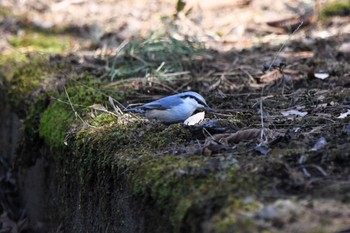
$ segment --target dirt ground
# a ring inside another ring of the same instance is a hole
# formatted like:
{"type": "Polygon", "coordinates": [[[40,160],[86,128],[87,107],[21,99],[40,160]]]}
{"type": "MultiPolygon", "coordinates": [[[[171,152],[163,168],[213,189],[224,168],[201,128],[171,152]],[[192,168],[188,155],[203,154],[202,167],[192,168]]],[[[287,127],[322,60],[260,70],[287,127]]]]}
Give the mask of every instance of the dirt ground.
{"type": "MultiPolygon", "coordinates": [[[[74,38],[69,52],[80,58],[78,63],[85,69],[101,70],[101,64],[120,51],[124,45],[134,39],[148,39],[151,31],[164,31],[176,39],[201,44],[201,53],[191,58],[194,63],[183,63],[180,69],[166,73],[164,82],[148,77],[145,82],[144,71],[131,75],[131,79],[124,81],[112,80],[110,86],[121,88],[133,87],[138,93],[134,99],[123,101],[122,105],[141,102],[172,93],[190,89],[198,91],[217,112],[207,114],[208,121],[203,126],[209,131],[203,135],[201,126],[196,133],[201,143],[200,153],[204,156],[222,156],[237,159],[242,171],[253,172],[269,181],[260,195],[265,201],[276,200],[263,208],[259,214],[260,224],[275,230],[281,229],[285,232],[307,232],[326,221],[331,227],[324,232],[350,232],[350,62],[350,17],[349,12],[324,19],[323,11],[329,2],[317,1],[280,1],[236,0],[232,1],[218,0],[214,2],[192,0],[181,6],[181,1],[131,0],[1,0],[0,5],[12,10],[14,16],[8,16],[1,19],[0,30],[0,51],[5,54],[14,47],[9,42],[12,38],[26,33],[26,28],[34,28],[46,31],[61,29],[64,34],[74,38]]],[[[167,152],[185,156],[196,150],[192,142],[167,152]]],[[[28,46],[19,50],[25,52],[31,50],[28,46]]]]}

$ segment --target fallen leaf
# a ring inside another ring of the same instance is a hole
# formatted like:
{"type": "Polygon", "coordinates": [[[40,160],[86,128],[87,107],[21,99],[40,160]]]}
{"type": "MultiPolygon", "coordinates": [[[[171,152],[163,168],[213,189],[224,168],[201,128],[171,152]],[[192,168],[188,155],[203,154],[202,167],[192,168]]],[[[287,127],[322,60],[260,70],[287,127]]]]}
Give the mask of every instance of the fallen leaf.
{"type": "Polygon", "coordinates": [[[348,109],[347,112],[339,114],[341,115],[336,118],[343,119],[350,115],[350,109],[348,109]]]}
{"type": "Polygon", "coordinates": [[[261,133],[261,129],[244,129],[246,130],[242,130],[235,132],[237,133],[230,133],[216,134],[212,136],[207,138],[210,142],[212,140],[217,142],[228,146],[228,145],[233,143],[237,143],[244,140],[248,140],[255,139],[259,137],[261,133]]]}
{"type": "Polygon", "coordinates": [[[100,104],[94,104],[90,106],[89,107],[95,110],[106,111],[108,110],[102,105],[100,104]]]}
{"type": "Polygon", "coordinates": [[[293,31],[300,27],[304,27],[310,24],[314,23],[315,19],[314,14],[303,14],[305,15],[292,16],[288,18],[266,22],[266,24],[272,27],[275,27],[282,28],[286,31],[293,31]]]}
{"type": "Polygon", "coordinates": [[[303,112],[296,110],[290,110],[286,111],[283,111],[281,112],[283,116],[287,116],[294,115],[298,116],[303,117],[309,113],[307,112],[303,112]]]}
{"type": "Polygon", "coordinates": [[[329,77],[330,75],[328,71],[326,70],[317,70],[317,72],[314,68],[308,71],[308,77],[311,78],[315,78],[323,80],[329,77]]]}
{"type": "Polygon", "coordinates": [[[345,42],[347,43],[343,43],[338,49],[338,52],[345,54],[350,54],[350,42],[345,42]]]}
{"type": "Polygon", "coordinates": [[[185,120],[184,124],[187,125],[191,126],[197,124],[203,120],[205,116],[205,112],[200,112],[198,113],[193,115],[185,120]]]}
{"type": "Polygon", "coordinates": [[[329,73],[314,73],[314,77],[319,79],[323,80],[329,77],[330,76],[329,73]]]}
{"type": "Polygon", "coordinates": [[[272,150],[266,146],[262,145],[259,145],[254,148],[254,149],[259,152],[263,155],[266,155],[272,150]]]}
{"type": "Polygon", "coordinates": [[[263,83],[270,83],[274,81],[282,78],[283,76],[283,75],[280,70],[276,69],[277,70],[272,70],[272,71],[267,73],[263,75],[259,78],[259,81],[263,83]]]}
{"type": "Polygon", "coordinates": [[[321,137],[316,143],[311,150],[312,151],[317,151],[321,149],[326,146],[327,142],[325,138],[323,137],[321,137]]]}

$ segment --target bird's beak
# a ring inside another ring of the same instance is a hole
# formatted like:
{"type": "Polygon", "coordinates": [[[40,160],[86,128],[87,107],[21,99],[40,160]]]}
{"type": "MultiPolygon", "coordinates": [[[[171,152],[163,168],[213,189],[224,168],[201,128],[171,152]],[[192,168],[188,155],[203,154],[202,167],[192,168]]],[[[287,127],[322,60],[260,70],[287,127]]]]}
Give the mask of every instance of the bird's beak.
{"type": "Polygon", "coordinates": [[[202,109],[208,112],[215,112],[215,110],[207,106],[203,106],[205,107],[202,107],[202,109]]]}

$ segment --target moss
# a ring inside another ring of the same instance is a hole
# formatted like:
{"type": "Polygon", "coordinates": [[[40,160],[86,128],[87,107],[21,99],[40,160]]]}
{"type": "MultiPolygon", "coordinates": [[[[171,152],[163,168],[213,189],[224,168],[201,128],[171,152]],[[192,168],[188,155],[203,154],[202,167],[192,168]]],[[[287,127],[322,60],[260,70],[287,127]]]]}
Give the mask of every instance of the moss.
{"type": "MultiPolygon", "coordinates": [[[[168,126],[160,124],[145,123],[144,121],[128,121],[128,114],[113,119],[106,114],[102,114],[93,120],[97,125],[104,126],[96,128],[86,127],[80,130],[74,140],[77,153],[81,157],[78,165],[81,188],[88,187],[96,181],[95,171],[103,171],[107,169],[115,170],[120,174],[124,174],[131,183],[134,195],[142,198],[149,197],[147,204],[154,203],[159,212],[166,212],[175,232],[182,232],[184,227],[194,217],[196,222],[205,215],[207,203],[214,203],[209,209],[220,209],[228,197],[235,198],[248,194],[254,194],[258,187],[253,185],[255,178],[249,174],[240,174],[237,161],[230,158],[209,158],[198,156],[183,157],[163,154],[159,156],[159,152],[163,153],[169,148],[173,148],[174,143],[185,143],[191,140],[192,136],[188,128],[180,124],[168,126]],[[192,211],[194,207],[197,211],[192,211]]],[[[249,205],[236,205],[238,213],[240,209],[247,210],[249,205]]],[[[88,196],[81,199],[83,206],[88,200],[88,196]]]]}
{"type": "Polygon", "coordinates": [[[57,101],[50,105],[47,109],[43,114],[40,123],[39,132],[41,137],[44,138],[45,142],[50,146],[58,148],[63,146],[64,144],[66,134],[73,120],[77,118],[77,114],[82,115],[86,115],[86,113],[89,109],[88,106],[102,101],[102,95],[96,91],[94,87],[87,87],[83,85],[78,85],[67,88],[67,93],[61,93],[60,100],[65,100],[65,103],[57,101]],[[70,102],[72,105],[71,107],[70,102]]]}
{"type": "MultiPolygon", "coordinates": [[[[236,192],[236,196],[246,192],[253,193],[255,188],[252,184],[253,178],[243,175],[238,175],[236,166],[230,166],[225,170],[220,163],[215,165],[217,159],[204,159],[200,156],[195,156],[188,158],[169,156],[164,156],[153,159],[148,159],[138,165],[134,172],[130,176],[135,192],[141,195],[146,195],[148,189],[150,191],[150,195],[156,202],[159,207],[165,210],[169,214],[172,224],[178,233],[182,227],[186,217],[194,206],[200,210],[199,216],[205,213],[205,205],[210,200],[221,198],[227,196],[232,192],[236,192]]],[[[217,204],[216,209],[220,206],[221,201],[218,202],[212,201],[217,204]]]]}
{"type": "MultiPolygon", "coordinates": [[[[80,82],[80,83],[71,87],[67,88],[67,92],[69,97],[72,104],[81,105],[79,106],[87,107],[93,104],[100,103],[102,103],[104,100],[103,94],[99,92],[95,86],[89,86],[89,84],[85,85],[84,81],[89,83],[90,81],[88,80],[92,77],[87,76],[83,76],[85,80],[80,82]]],[[[64,94],[62,95],[66,98],[63,99],[66,99],[68,97],[64,94]]]]}
{"type": "Polygon", "coordinates": [[[71,42],[69,38],[55,35],[52,35],[44,32],[40,32],[26,31],[23,35],[19,35],[13,38],[9,41],[11,45],[15,47],[16,48],[25,48],[30,51],[47,52],[61,53],[69,49],[71,42]]]}
{"type": "Polygon", "coordinates": [[[107,113],[102,113],[93,119],[92,124],[92,125],[97,127],[100,126],[108,125],[110,126],[115,122],[116,118],[114,115],[107,113]]]}
{"type": "Polygon", "coordinates": [[[8,8],[1,5],[0,6],[0,21],[1,23],[4,19],[5,18],[9,16],[13,16],[13,14],[12,10],[8,8]]]}
{"type": "Polygon", "coordinates": [[[49,64],[49,57],[44,55],[24,54],[16,52],[6,54],[0,58],[0,72],[5,78],[8,88],[9,101],[14,107],[17,111],[20,116],[24,116],[24,114],[30,107],[31,103],[39,92],[37,94],[36,91],[41,87],[43,80],[47,79],[54,70],[49,64]]]}
{"type": "Polygon", "coordinates": [[[34,79],[38,77],[37,73],[41,74],[42,69],[47,67],[48,60],[48,56],[36,54],[32,54],[28,53],[29,54],[22,53],[18,51],[12,51],[3,54],[0,58],[0,70],[6,79],[6,80],[11,81],[16,78],[20,79],[18,82],[19,84],[22,79],[23,81],[22,75],[25,78],[29,77],[33,77],[34,79]]]}
{"type": "Polygon", "coordinates": [[[320,15],[322,20],[323,18],[324,20],[334,16],[348,16],[350,13],[350,3],[347,1],[335,1],[327,3],[322,9],[320,15]]]}
{"type": "MultiPolygon", "coordinates": [[[[148,196],[151,201],[147,200],[145,204],[155,208],[161,213],[166,212],[168,221],[176,232],[183,232],[183,227],[194,219],[195,222],[203,219],[207,208],[207,203],[213,203],[208,208],[210,213],[214,213],[224,205],[226,199],[234,193],[234,197],[253,192],[258,188],[252,185],[253,178],[249,175],[238,174],[238,168],[226,158],[209,158],[198,156],[183,157],[167,155],[167,151],[181,144],[187,143],[194,139],[190,129],[180,124],[169,125],[157,124],[140,119],[136,119],[127,114],[116,117],[106,113],[100,113],[97,117],[91,118],[88,106],[105,102],[103,95],[97,90],[100,84],[95,78],[83,73],[78,76],[74,74],[70,75],[70,86],[63,93],[50,93],[51,96],[56,96],[60,101],[52,101],[49,105],[47,96],[43,95],[35,98],[43,98],[36,104],[32,101],[27,101],[31,108],[27,111],[28,135],[35,135],[39,129],[39,135],[47,145],[55,149],[63,149],[66,141],[71,147],[72,157],[69,168],[76,171],[80,194],[79,201],[84,210],[88,211],[90,198],[89,193],[93,192],[92,188],[104,175],[104,171],[108,170],[121,172],[132,187],[132,194],[141,199],[148,196]]],[[[40,87],[50,72],[47,68],[47,60],[39,60],[33,63],[37,65],[41,64],[41,69],[22,65],[13,74],[10,82],[13,87],[10,91],[19,100],[18,96],[30,96],[32,92],[40,87]],[[29,79],[33,82],[25,84],[29,79]]],[[[63,153],[54,158],[66,165],[67,156],[63,153]]],[[[26,59],[25,64],[33,65],[26,59]]],[[[244,207],[237,205],[237,209],[244,207]]],[[[63,173],[69,172],[65,169],[63,173]]],[[[108,204],[103,205],[107,208],[108,204]]]]}
{"type": "Polygon", "coordinates": [[[170,145],[174,144],[178,144],[189,140],[191,136],[188,129],[185,129],[183,125],[181,124],[174,124],[167,127],[159,123],[158,127],[162,127],[162,130],[156,134],[151,131],[148,132],[145,136],[145,144],[149,147],[156,149],[163,148],[170,145]]]}
{"type": "Polygon", "coordinates": [[[258,231],[257,227],[254,222],[251,218],[246,216],[250,216],[258,210],[263,206],[260,202],[254,201],[248,201],[246,202],[240,199],[230,197],[226,204],[224,208],[221,209],[218,213],[213,216],[211,221],[212,225],[211,232],[223,233],[228,232],[256,232],[258,231]]]}
{"type": "Polygon", "coordinates": [[[0,57],[0,71],[7,80],[8,78],[8,80],[12,78],[15,71],[14,67],[15,68],[17,67],[24,62],[28,62],[29,60],[27,55],[18,51],[6,51],[8,52],[4,52],[0,57]]]}
{"type": "Polygon", "coordinates": [[[70,125],[74,119],[74,113],[70,110],[63,104],[58,102],[51,104],[41,117],[39,130],[40,136],[44,139],[46,143],[52,147],[63,147],[65,139],[65,135],[69,129],[70,125]]]}
{"type": "Polygon", "coordinates": [[[26,135],[30,135],[32,136],[38,133],[38,128],[40,121],[41,116],[44,111],[45,111],[47,107],[49,102],[49,98],[47,94],[43,93],[37,97],[31,105],[27,113],[24,124],[25,124],[25,131],[24,131],[26,135]]]}
{"type": "MultiPolygon", "coordinates": [[[[34,138],[40,131],[40,136],[44,138],[47,143],[54,147],[62,146],[64,141],[64,136],[68,129],[73,119],[75,119],[73,110],[69,104],[54,102],[45,112],[48,100],[48,95],[44,93],[49,91],[51,96],[55,96],[59,99],[69,103],[66,93],[58,94],[52,91],[42,89],[44,82],[57,73],[60,67],[47,55],[37,54],[25,54],[15,51],[2,56],[0,60],[0,69],[7,82],[9,99],[13,107],[20,116],[25,118],[25,134],[30,138],[34,138]]],[[[67,93],[73,105],[76,106],[74,110],[83,115],[90,110],[86,107],[95,103],[100,103],[103,101],[102,94],[96,91],[97,83],[94,78],[84,73],[78,76],[71,72],[70,76],[71,80],[80,79],[80,83],[73,86],[67,88],[67,93]]],[[[74,85],[74,83],[69,84],[74,85]]]]}
{"type": "MultiPolygon", "coordinates": [[[[167,198],[171,197],[171,193],[174,192],[179,196],[185,187],[178,187],[177,191],[172,191],[171,186],[177,186],[174,182],[178,181],[172,176],[176,176],[177,169],[188,166],[186,160],[180,157],[166,156],[159,158],[155,156],[160,147],[165,147],[164,142],[157,143],[157,138],[163,138],[165,142],[175,141],[176,137],[179,136],[179,132],[184,131],[182,126],[176,125],[169,127],[160,124],[156,125],[147,124],[154,127],[148,128],[143,121],[129,122],[124,122],[118,118],[114,125],[107,128],[85,128],[80,131],[76,140],[80,141],[78,148],[81,148],[88,144],[99,143],[99,149],[103,150],[99,157],[86,155],[83,159],[85,165],[81,167],[80,173],[82,188],[89,183],[88,178],[91,171],[91,166],[84,166],[87,164],[95,164],[98,166],[111,166],[120,169],[127,168],[130,172],[137,171],[141,171],[140,175],[143,179],[134,180],[135,193],[143,194],[145,185],[154,184],[159,200],[165,201],[167,198]],[[168,182],[164,183],[158,177],[164,170],[169,165],[168,175],[164,174],[165,176],[169,177],[168,182]],[[111,153],[116,153],[113,157],[111,153]],[[132,147],[129,145],[135,145],[132,147]]],[[[191,167],[198,167],[194,161],[191,167]]],[[[187,209],[183,201],[183,210],[187,209]]],[[[181,136],[178,140],[184,140],[181,136]]],[[[183,212],[180,207],[179,212],[183,212]]]]}

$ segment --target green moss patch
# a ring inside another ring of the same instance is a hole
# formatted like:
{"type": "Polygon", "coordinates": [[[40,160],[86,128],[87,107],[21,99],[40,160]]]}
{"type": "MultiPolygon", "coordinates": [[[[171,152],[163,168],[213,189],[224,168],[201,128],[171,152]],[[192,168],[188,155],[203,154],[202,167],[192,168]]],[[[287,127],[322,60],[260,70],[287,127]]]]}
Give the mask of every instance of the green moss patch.
{"type": "Polygon", "coordinates": [[[74,119],[74,113],[64,105],[61,103],[57,102],[48,107],[48,108],[44,113],[41,118],[40,125],[40,137],[44,138],[45,142],[49,145],[53,147],[60,147],[64,145],[65,135],[70,127],[70,125],[74,119]]]}
{"type": "Polygon", "coordinates": [[[0,21],[2,21],[5,17],[9,16],[13,16],[12,10],[6,7],[2,6],[0,6],[0,21]]]}
{"type": "Polygon", "coordinates": [[[66,92],[62,93],[58,99],[62,101],[56,101],[48,107],[46,111],[44,112],[40,121],[39,133],[42,138],[44,138],[47,144],[52,147],[63,147],[65,140],[65,136],[68,130],[71,126],[71,124],[74,119],[78,120],[82,120],[82,118],[77,116],[84,115],[90,110],[88,106],[102,101],[102,96],[92,87],[88,87],[77,85],[68,88],[66,92]]]}
{"type": "Polygon", "coordinates": [[[106,113],[101,113],[103,114],[99,114],[92,122],[92,125],[97,127],[102,126],[108,125],[110,126],[115,122],[116,118],[114,115],[106,113]]]}
{"type": "MultiPolygon", "coordinates": [[[[155,208],[160,212],[166,212],[167,220],[175,232],[184,232],[183,228],[193,221],[199,223],[207,218],[207,213],[216,213],[230,198],[240,202],[240,198],[246,195],[254,195],[259,187],[253,184],[256,180],[253,174],[241,174],[237,161],[231,158],[210,158],[194,155],[187,157],[169,155],[166,151],[180,144],[187,143],[193,139],[190,129],[180,124],[168,126],[158,124],[146,123],[142,120],[134,119],[130,120],[128,115],[110,117],[104,113],[92,120],[99,128],[84,127],[77,133],[74,142],[76,154],[79,158],[79,164],[75,165],[79,168],[79,178],[82,189],[86,190],[96,180],[96,175],[110,169],[117,174],[123,174],[131,185],[134,196],[142,200],[146,197],[144,205],[148,208],[155,208]],[[209,207],[207,203],[212,203],[209,207]]],[[[236,205],[237,212],[244,211],[245,205],[236,205]]],[[[82,193],[82,206],[86,205],[87,197],[82,193]]],[[[195,232],[201,230],[198,224],[189,232],[195,232]]]]}
{"type": "Polygon", "coordinates": [[[69,49],[71,43],[69,38],[67,37],[52,35],[42,32],[35,32],[27,31],[22,35],[20,35],[16,36],[9,41],[11,45],[15,47],[16,48],[25,48],[30,51],[46,52],[55,53],[61,53],[69,49]]]}
{"type": "Polygon", "coordinates": [[[347,1],[334,1],[329,3],[328,3],[322,8],[321,13],[321,19],[326,19],[335,16],[349,16],[350,14],[350,3],[347,1]]]}
{"type": "Polygon", "coordinates": [[[0,60],[0,72],[5,78],[5,83],[8,88],[8,92],[9,100],[16,110],[17,113],[22,117],[25,113],[31,106],[31,104],[38,95],[43,84],[44,80],[48,79],[56,70],[50,66],[49,57],[45,55],[33,54],[24,54],[17,51],[3,55],[0,60]]]}
{"type": "MultiPolygon", "coordinates": [[[[253,194],[256,187],[252,186],[253,176],[241,174],[239,175],[237,166],[234,164],[231,166],[224,168],[220,165],[219,159],[215,158],[204,158],[201,156],[195,156],[188,158],[169,156],[162,156],[141,163],[132,175],[130,176],[136,192],[144,195],[150,192],[151,197],[154,199],[158,206],[170,214],[170,220],[178,233],[188,219],[195,222],[204,220],[206,217],[204,213],[206,208],[208,212],[215,212],[215,209],[223,205],[228,197],[234,198],[238,201],[240,196],[248,193],[253,194]],[[191,210],[197,208],[196,215],[192,215],[191,210]],[[212,206],[205,206],[209,203],[213,203],[212,206]]],[[[237,211],[243,209],[237,205],[237,211]]],[[[229,223],[234,225],[234,222],[229,223]]],[[[197,231],[201,228],[196,228],[197,231]]]]}

